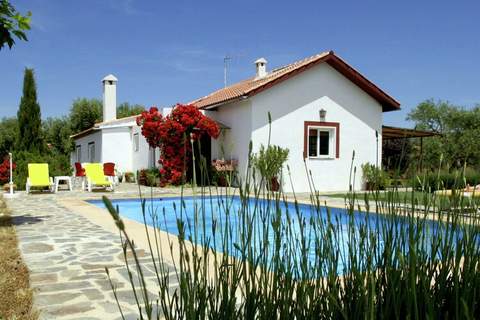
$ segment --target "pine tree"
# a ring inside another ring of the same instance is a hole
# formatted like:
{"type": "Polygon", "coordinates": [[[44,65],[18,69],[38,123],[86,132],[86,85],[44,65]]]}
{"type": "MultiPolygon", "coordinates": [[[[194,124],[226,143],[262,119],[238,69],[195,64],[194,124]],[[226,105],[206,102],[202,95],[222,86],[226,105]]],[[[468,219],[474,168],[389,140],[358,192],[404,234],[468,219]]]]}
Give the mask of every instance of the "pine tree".
{"type": "Polygon", "coordinates": [[[40,107],[37,101],[36,85],[35,82],[33,69],[26,68],[25,71],[23,87],[23,94],[17,115],[19,129],[18,146],[19,150],[34,151],[42,151],[43,147],[42,143],[41,124],[41,114],[40,107]]]}

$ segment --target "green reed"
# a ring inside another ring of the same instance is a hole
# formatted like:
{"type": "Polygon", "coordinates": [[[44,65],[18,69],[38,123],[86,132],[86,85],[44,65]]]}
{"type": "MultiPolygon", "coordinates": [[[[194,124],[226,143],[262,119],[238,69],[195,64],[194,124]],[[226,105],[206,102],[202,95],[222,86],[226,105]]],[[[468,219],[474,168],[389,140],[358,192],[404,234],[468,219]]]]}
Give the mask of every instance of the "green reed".
{"type": "MultiPolygon", "coordinates": [[[[345,201],[346,218],[324,205],[315,186],[315,179],[309,174],[311,189],[308,210],[303,209],[295,193],[270,192],[249,163],[246,178],[237,189],[209,186],[206,159],[200,159],[201,181],[193,183],[196,201],[193,219],[185,219],[185,201],[175,207],[178,236],[161,234],[160,228],[165,225],[165,210],[155,207],[152,199],[142,197],[141,211],[145,220],[150,216],[153,220],[154,229],[144,228],[148,238],[148,248],[155,271],[155,285],[149,285],[145,282],[142,264],[137,256],[134,242],[128,235],[118,211],[105,196],[104,201],[121,234],[131,288],[137,302],[139,319],[395,319],[480,318],[480,249],[479,210],[477,203],[457,192],[448,197],[424,190],[422,200],[412,194],[406,198],[396,189],[386,192],[385,200],[379,200],[379,191],[359,194],[351,187],[345,201]],[[240,207],[233,207],[234,195],[240,198],[240,207]],[[214,212],[206,212],[207,204],[214,212]],[[287,202],[293,203],[293,207],[286,207],[287,202]]],[[[350,186],[354,185],[356,172],[353,154],[350,186]]],[[[460,172],[456,186],[461,189],[463,181],[460,172]]],[[[287,169],[285,181],[293,179],[287,169]]],[[[423,178],[420,174],[415,178],[421,183],[423,178]]]]}

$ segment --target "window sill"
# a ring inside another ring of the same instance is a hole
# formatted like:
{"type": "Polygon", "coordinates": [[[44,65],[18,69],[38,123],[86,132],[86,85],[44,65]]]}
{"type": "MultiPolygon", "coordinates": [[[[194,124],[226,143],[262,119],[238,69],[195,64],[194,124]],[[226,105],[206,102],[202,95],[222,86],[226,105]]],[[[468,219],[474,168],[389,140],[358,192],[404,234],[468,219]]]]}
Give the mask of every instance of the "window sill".
{"type": "Polygon", "coordinates": [[[335,157],[331,156],[325,156],[323,157],[309,157],[306,159],[313,160],[335,160],[335,157]]]}

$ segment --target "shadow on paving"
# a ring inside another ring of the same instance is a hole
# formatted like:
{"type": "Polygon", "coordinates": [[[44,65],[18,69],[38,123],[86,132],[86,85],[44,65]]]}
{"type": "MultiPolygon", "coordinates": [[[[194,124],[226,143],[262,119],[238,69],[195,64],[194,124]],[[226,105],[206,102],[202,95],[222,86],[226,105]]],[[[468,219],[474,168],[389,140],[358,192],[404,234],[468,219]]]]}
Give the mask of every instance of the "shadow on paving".
{"type": "Polygon", "coordinates": [[[42,222],[48,218],[50,218],[50,216],[36,216],[24,215],[22,216],[12,216],[11,219],[10,223],[15,226],[33,224],[42,222]]]}

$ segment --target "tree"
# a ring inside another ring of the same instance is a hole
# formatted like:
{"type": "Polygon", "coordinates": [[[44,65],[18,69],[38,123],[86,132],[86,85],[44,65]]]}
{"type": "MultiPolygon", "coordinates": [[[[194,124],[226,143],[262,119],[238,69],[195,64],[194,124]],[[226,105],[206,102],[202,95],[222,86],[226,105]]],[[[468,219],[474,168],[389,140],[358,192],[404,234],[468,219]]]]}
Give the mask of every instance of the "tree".
{"type": "Polygon", "coordinates": [[[42,143],[41,124],[41,114],[40,107],[37,101],[36,85],[35,82],[33,69],[26,68],[25,71],[23,87],[23,94],[17,114],[19,132],[18,130],[18,147],[20,150],[35,151],[41,151],[43,147],[42,143]]]}
{"type": "Polygon", "coordinates": [[[135,115],[138,115],[145,111],[145,107],[143,105],[135,104],[131,105],[127,102],[125,102],[120,104],[117,108],[117,118],[122,118],[135,115]]]}
{"type": "MultiPolygon", "coordinates": [[[[79,98],[74,100],[71,108],[69,117],[70,119],[70,124],[72,133],[76,133],[91,128],[94,124],[103,120],[102,107],[103,106],[102,101],[98,99],[79,98]]],[[[145,111],[145,107],[138,104],[130,104],[127,102],[123,102],[117,108],[117,118],[121,118],[139,114],[145,111]]]]}
{"type": "MultiPolygon", "coordinates": [[[[433,168],[437,167],[441,154],[443,157],[447,166],[462,167],[465,163],[470,166],[480,168],[480,106],[469,109],[462,107],[453,105],[444,101],[440,101],[426,100],[418,105],[415,109],[410,112],[407,119],[415,122],[416,128],[435,131],[441,133],[443,136],[424,139],[423,144],[423,163],[433,168]]],[[[417,141],[416,150],[419,150],[417,141]]]]}
{"type": "Polygon", "coordinates": [[[102,121],[102,104],[101,100],[97,99],[77,98],[79,99],[74,100],[69,114],[71,129],[74,134],[90,128],[97,122],[102,121]]]}
{"type": "Polygon", "coordinates": [[[10,50],[15,43],[14,37],[15,37],[21,40],[28,41],[26,36],[25,31],[30,29],[30,22],[31,14],[29,11],[26,15],[22,15],[6,0],[0,0],[0,51],[6,43],[9,46],[10,50]]]}
{"type": "Polygon", "coordinates": [[[43,124],[44,139],[47,144],[52,151],[60,154],[67,155],[73,150],[73,142],[70,136],[72,132],[69,118],[65,117],[60,118],[49,118],[44,121],[43,124]]]}
{"type": "Polygon", "coordinates": [[[18,136],[18,123],[15,117],[9,118],[3,118],[0,122],[0,160],[4,158],[8,153],[14,150],[16,140],[18,136]]]}

